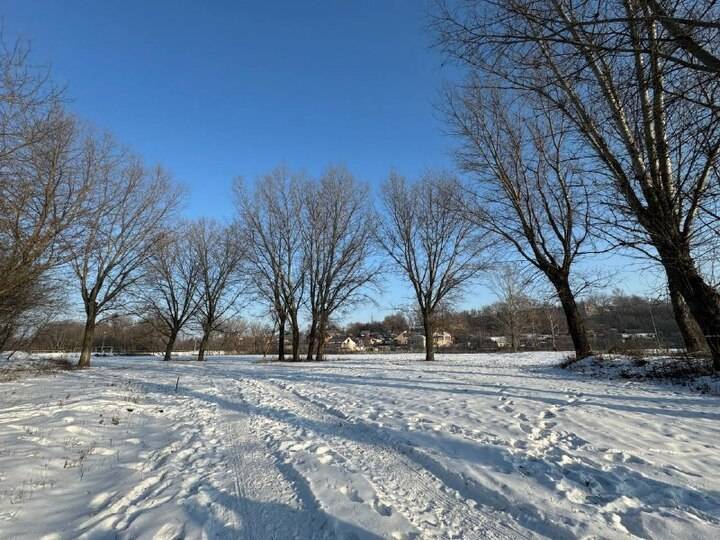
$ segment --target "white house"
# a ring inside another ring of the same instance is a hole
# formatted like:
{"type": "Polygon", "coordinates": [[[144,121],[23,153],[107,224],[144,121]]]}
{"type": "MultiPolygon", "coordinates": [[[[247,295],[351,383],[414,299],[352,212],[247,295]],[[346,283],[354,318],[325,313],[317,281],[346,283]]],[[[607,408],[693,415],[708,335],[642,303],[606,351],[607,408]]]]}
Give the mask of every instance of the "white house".
{"type": "Polygon", "coordinates": [[[452,335],[448,332],[444,331],[435,331],[433,334],[433,342],[435,346],[440,348],[445,347],[452,345],[453,341],[452,335]]]}
{"type": "Polygon", "coordinates": [[[509,342],[506,336],[492,336],[488,338],[488,339],[493,342],[499,347],[502,348],[508,346],[509,342]]]}
{"type": "Polygon", "coordinates": [[[345,352],[352,352],[362,350],[363,348],[360,344],[348,336],[334,336],[327,341],[328,348],[332,349],[337,350],[345,352]]]}

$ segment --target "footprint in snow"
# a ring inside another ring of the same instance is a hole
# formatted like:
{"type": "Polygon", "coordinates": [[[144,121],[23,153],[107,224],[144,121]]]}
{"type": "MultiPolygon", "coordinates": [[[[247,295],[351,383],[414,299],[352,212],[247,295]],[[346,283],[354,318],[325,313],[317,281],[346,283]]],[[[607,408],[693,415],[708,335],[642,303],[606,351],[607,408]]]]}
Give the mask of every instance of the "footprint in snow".
{"type": "Polygon", "coordinates": [[[326,446],[319,446],[315,451],[315,453],[318,457],[319,462],[324,465],[333,462],[333,457],[331,453],[331,449],[326,446]]]}
{"type": "Polygon", "coordinates": [[[527,424],[522,423],[518,424],[518,426],[521,430],[527,434],[529,434],[533,432],[534,430],[534,428],[527,424]]]}
{"type": "Polygon", "coordinates": [[[370,410],[366,411],[363,417],[370,420],[375,420],[377,419],[379,415],[378,411],[374,410],[370,410]]]}
{"type": "Polygon", "coordinates": [[[372,501],[371,505],[374,510],[379,514],[383,516],[390,516],[392,513],[392,508],[388,505],[384,503],[376,496],[375,496],[372,501]]]}
{"type": "Polygon", "coordinates": [[[629,453],[624,451],[611,449],[606,452],[604,456],[605,460],[613,462],[630,463],[640,464],[645,463],[642,459],[629,453]]]}
{"type": "Polygon", "coordinates": [[[361,503],[365,500],[361,498],[356,489],[352,488],[348,486],[343,486],[339,489],[341,493],[347,496],[350,501],[361,503]]]}

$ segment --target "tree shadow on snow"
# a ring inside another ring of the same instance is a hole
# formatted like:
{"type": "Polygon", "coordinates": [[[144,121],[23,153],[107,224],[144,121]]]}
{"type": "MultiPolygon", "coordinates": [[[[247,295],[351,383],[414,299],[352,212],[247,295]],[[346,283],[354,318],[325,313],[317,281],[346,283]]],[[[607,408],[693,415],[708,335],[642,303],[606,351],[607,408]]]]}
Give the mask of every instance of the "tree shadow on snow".
{"type": "MultiPolygon", "coordinates": [[[[596,509],[624,496],[631,496],[652,507],[681,506],[715,521],[720,513],[720,491],[707,491],[671,484],[647,477],[623,465],[614,466],[611,470],[587,460],[562,461],[562,452],[549,451],[541,457],[517,450],[512,452],[500,445],[463,440],[448,434],[452,443],[438,445],[438,436],[415,431],[410,441],[407,434],[396,429],[367,423],[357,418],[348,418],[342,413],[309,401],[309,405],[320,409],[323,420],[304,417],[282,408],[235,401],[182,387],[179,394],[215,404],[224,409],[242,414],[253,414],[314,432],[320,436],[340,437],[364,445],[381,447],[402,454],[468,499],[472,499],[490,512],[496,511],[508,513],[521,525],[532,531],[555,538],[574,538],[573,532],[546,518],[545,512],[529,504],[522,504],[458,471],[452,470],[424,449],[439,450],[450,459],[461,458],[483,468],[506,474],[517,474],[530,478],[557,494],[559,481],[566,479],[588,494],[583,505],[596,509]]],[[[609,409],[683,417],[698,417],[698,413],[622,405],[614,406],[605,402],[596,406],[609,409]]],[[[413,383],[363,378],[362,384],[412,390],[449,392],[453,390],[429,388],[413,383]]],[[[509,393],[512,388],[530,392],[536,389],[504,386],[504,396],[533,400],[552,405],[565,405],[567,400],[509,393]]],[[[158,383],[143,383],[144,389],[162,394],[175,394],[174,385],[158,383]]],[[[332,375],[332,382],[348,384],[361,384],[355,377],[332,375]]],[[[498,392],[474,390],[476,394],[497,397],[498,392]]],[[[369,538],[366,531],[358,531],[358,538],[369,538]]],[[[714,419],[719,419],[720,415],[707,413],[714,419]]],[[[293,393],[294,397],[303,400],[303,396],[293,393]]],[[[297,376],[288,382],[299,382],[297,376]]]]}
{"type": "MultiPolygon", "coordinates": [[[[468,383],[425,380],[416,382],[411,380],[389,377],[375,377],[317,373],[306,374],[294,373],[282,378],[277,372],[266,376],[254,374],[255,378],[267,380],[283,380],[289,383],[307,383],[320,382],[338,386],[343,385],[382,387],[417,392],[437,392],[443,394],[495,397],[501,396],[538,402],[544,405],[555,406],[568,406],[568,391],[562,391],[511,385],[482,385],[468,383]],[[538,395],[539,393],[562,395],[566,397],[558,398],[538,395]],[[461,386],[460,391],[452,386],[461,386]],[[488,389],[478,388],[483,386],[488,389]]],[[[720,412],[711,411],[720,403],[720,399],[706,396],[690,397],[653,397],[587,393],[583,392],[584,397],[599,400],[582,402],[582,406],[621,412],[628,412],[684,418],[697,418],[715,421],[720,420],[720,412]],[[638,405],[629,405],[627,401],[649,402],[660,407],[650,407],[638,405]],[[701,406],[707,410],[686,410],[683,406],[701,406]],[[624,401],[616,405],[611,401],[624,401]]]]}

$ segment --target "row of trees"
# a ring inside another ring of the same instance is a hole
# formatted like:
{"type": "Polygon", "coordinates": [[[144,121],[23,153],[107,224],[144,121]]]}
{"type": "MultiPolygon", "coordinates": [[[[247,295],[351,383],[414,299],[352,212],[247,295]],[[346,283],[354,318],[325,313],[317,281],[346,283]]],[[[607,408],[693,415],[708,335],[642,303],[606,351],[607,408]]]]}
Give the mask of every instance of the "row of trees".
{"type": "MultiPolygon", "coordinates": [[[[98,320],[95,331],[95,347],[100,353],[137,355],[156,354],[163,351],[167,347],[168,337],[166,330],[156,322],[134,315],[119,315],[98,320]]],[[[250,319],[246,320],[233,317],[225,319],[221,332],[213,333],[207,343],[205,351],[222,351],[228,353],[261,354],[274,354],[276,345],[273,330],[266,320],[250,319]]],[[[31,344],[33,350],[47,352],[57,351],[66,352],[78,350],[84,330],[83,322],[71,319],[67,320],[60,319],[40,326],[23,344],[31,344]]],[[[196,355],[201,340],[200,327],[197,321],[190,321],[174,343],[174,350],[185,354],[196,355]]]]}
{"type": "MultiPolygon", "coordinates": [[[[502,272],[503,279],[510,285],[503,290],[497,289],[497,301],[476,309],[457,310],[447,306],[440,307],[436,315],[436,328],[451,333],[453,341],[450,351],[493,350],[501,345],[511,350],[528,349],[545,349],[562,350],[571,345],[562,308],[558,303],[549,301],[531,287],[527,287],[522,276],[507,278],[507,272],[502,272]],[[497,343],[492,341],[497,335],[506,339],[497,343]]],[[[683,342],[673,315],[672,306],[667,297],[650,298],[614,291],[609,293],[587,295],[577,304],[586,326],[591,344],[601,350],[643,348],[682,348],[683,342]]],[[[405,331],[416,331],[422,327],[422,318],[417,309],[392,313],[381,320],[355,322],[336,330],[361,341],[368,336],[389,338],[384,344],[388,346],[391,338],[405,331]]]]}
{"type": "Polygon", "coordinates": [[[235,185],[243,242],[246,247],[249,272],[256,297],[266,306],[277,327],[279,336],[279,359],[285,359],[284,347],[286,328],[290,328],[292,348],[291,356],[294,361],[300,360],[300,310],[305,309],[310,320],[308,336],[307,359],[322,360],[331,316],[365,298],[369,289],[377,286],[380,269],[379,262],[374,257],[376,250],[374,239],[376,224],[367,186],[360,183],[343,167],[331,167],[316,181],[282,167],[257,180],[252,190],[240,180],[235,185]]]}
{"type": "Polygon", "coordinates": [[[283,335],[288,323],[293,334],[293,359],[298,359],[300,310],[307,309],[311,319],[309,357],[321,359],[331,315],[362,297],[377,278],[379,263],[371,258],[375,225],[367,190],[342,168],[330,168],[319,180],[293,178],[280,169],[260,180],[251,195],[237,182],[239,216],[228,226],[205,218],[191,223],[177,219],[183,193],[161,167],[150,167],[107,135],[91,131],[66,112],[61,95],[52,85],[45,72],[28,66],[27,51],[20,46],[0,51],[0,315],[0,350],[11,338],[30,331],[63,310],[69,296],[79,296],[85,311],[79,366],[89,366],[97,324],[120,313],[132,313],[164,335],[167,359],[180,332],[190,323],[202,331],[198,358],[202,360],[211,334],[224,327],[249,293],[268,303],[283,335]]]}
{"type": "MultiPolygon", "coordinates": [[[[150,254],[167,241],[167,223],[178,204],[178,193],[162,170],[148,168],[108,138],[83,133],[75,121],[62,115],[41,140],[25,140],[21,151],[4,155],[5,165],[2,181],[4,216],[9,217],[4,224],[2,257],[4,269],[1,276],[2,325],[3,331],[0,346],[15,333],[32,324],[35,317],[49,314],[63,297],[58,294],[72,281],[80,294],[86,315],[81,364],[89,364],[92,339],[97,319],[117,306],[125,292],[139,280],[150,254]],[[34,156],[31,173],[22,168],[26,151],[34,156]]],[[[33,134],[36,125],[22,126],[23,133],[33,134]]]]}
{"type": "Polygon", "coordinates": [[[450,302],[489,267],[490,259],[519,258],[549,282],[565,316],[578,359],[592,353],[578,299],[586,283],[578,268],[588,256],[615,249],[632,250],[663,268],[677,323],[690,352],[708,346],[720,370],[720,295],[708,272],[718,237],[718,155],[720,148],[717,59],[720,46],[717,6],[711,1],[693,3],[634,0],[515,0],[508,2],[476,1],[440,2],[434,23],[440,47],[466,70],[467,80],[447,92],[447,117],[459,139],[458,162],[471,181],[431,172],[413,183],[393,173],[382,187],[380,210],[374,209],[368,188],[341,167],[328,168],[317,180],[281,167],[250,184],[236,182],[237,217],[229,227],[206,220],[176,225],[181,193],[161,168],[151,168],[108,138],[89,133],[64,111],[60,97],[41,75],[26,67],[25,53],[18,48],[3,53],[0,161],[2,198],[0,304],[2,337],[21,331],[28,315],[45,311],[57,294],[61,270],[67,270],[78,285],[87,315],[80,364],[88,365],[96,320],[131,299],[145,317],[158,323],[167,337],[167,358],[181,329],[192,320],[202,329],[204,344],[248,294],[262,302],[276,325],[283,360],[286,332],[291,333],[291,358],[299,360],[300,319],[310,319],[307,359],[322,359],[331,317],[360,301],[377,285],[386,260],[410,282],[427,338],[426,359],[433,360],[432,335],[440,307],[450,302]]]}
{"type": "Polygon", "coordinates": [[[466,71],[466,81],[447,92],[448,117],[462,145],[458,155],[461,167],[476,179],[476,196],[483,204],[468,210],[551,281],[563,306],[579,357],[591,352],[575,304],[572,285],[578,260],[586,254],[598,251],[597,240],[602,239],[604,249],[625,247],[659,264],[666,276],[675,315],[689,351],[709,346],[716,369],[720,369],[720,295],[709,270],[718,235],[718,155],[720,151],[719,106],[720,9],[714,1],[685,2],[678,0],[515,0],[504,2],[476,0],[440,2],[434,21],[439,46],[466,71]]]}
{"type": "Polygon", "coordinates": [[[239,249],[228,247],[236,239],[214,222],[202,221],[191,226],[192,250],[179,243],[180,231],[175,225],[182,192],[161,167],[148,167],[139,158],[105,134],[99,134],[87,128],[65,110],[62,97],[42,70],[31,67],[27,61],[28,50],[19,45],[9,49],[3,45],[0,58],[0,350],[10,338],[31,330],[60,311],[70,292],[79,295],[86,314],[79,365],[88,366],[97,322],[139,298],[147,299],[150,307],[159,308],[164,300],[166,309],[152,309],[153,320],[161,318],[168,327],[168,336],[197,311],[206,337],[222,312],[216,290],[226,288],[229,272],[236,273],[239,249]],[[192,275],[187,281],[182,301],[175,297],[174,281],[182,261],[192,260],[192,275]]]}
{"type": "MultiPolygon", "coordinates": [[[[394,174],[383,188],[383,207],[375,236],[381,249],[412,285],[427,336],[432,334],[436,310],[487,267],[488,243],[497,243],[509,249],[547,279],[561,305],[578,359],[592,353],[577,297],[586,285],[578,267],[587,256],[619,248],[635,250],[664,269],[676,320],[689,352],[709,347],[716,369],[720,369],[720,295],[709,274],[707,256],[714,254],[718,235],[718,154],[720,150],[717,60],[720,49],[718,6],[710,0],[696,3],[631,0],[608,1],[520,0],[509,2],[476,1],[440,2],[435,24],[441,48],[467,70],[466,81],[447,92],[447,117],[459,138],[458,165],[474,179],[469,187],[439,174],[412,184],[394,174]]],[[[427,360],[433,359],[432,339],[428,339],[427,360]]]]}
{"type": "MultiPolygon", "coordinates": [[[[310,318],[308,358],[322,359],[331,316],[366,296],[369,288],[377,284],[381,262],[377,256],[378,220],[371,203],[368,189],[343,168],[329,168],[317,181],[280,168],[258,180],[252,190],[237,181],[238,216],[230,226],[207,220],[185,222],[177,219],[183,193],[161,167],[150,167],[107,135],[92,132],[65,111],[61,97],[43,73],[28,67],[25,50],[3,50],[0,107],[3,139],[0,143],[2,206],[0,300],[2,307],[2,347],[10,337],[38,325],[37,317],[52,317],[71,293],[80,297],[85,313],[79,366],[89,366],[97,323],[122,311],[137,314],[165,336],[167,359],[181,330],[191,322],[203,331],[198,353],[201,360],[211,334],[221,328],[249,291],[266,304],[276,322],[283,346],[286,326],[292,334],[292,357],[299,360],[300,314],[303,309],[310,318]]],[[[467,278],[449,280],[435,298],[425,291],[419,297],[431,310],[444,295],[467,278]]],[[[456,189],[455,181],[441,179],[424,184],[429,196],[449,196],[443,182],[456,189]]],[[[438,223],[445,218],[437,200],[435,204],[438,223]]],[[[431,285],[439,278],[434,267],[428,278],[431,285]]],[[[400,187],[402,182],[395,177],[388,185],[400,187]]],[[[461,225],[456,218],[448,232],[461,225]]]]}

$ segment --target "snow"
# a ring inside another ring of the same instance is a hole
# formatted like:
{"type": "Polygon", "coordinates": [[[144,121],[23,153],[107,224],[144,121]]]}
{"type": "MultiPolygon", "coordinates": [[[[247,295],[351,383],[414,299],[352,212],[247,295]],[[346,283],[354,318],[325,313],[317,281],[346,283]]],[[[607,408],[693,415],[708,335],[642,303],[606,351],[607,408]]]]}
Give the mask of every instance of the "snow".
{"type": "Polygon", "coordinates": [[[720,395],[720,376],[712,373],[711,362],[709,358],[687,358],[679,354],[668,356],[667,353],[649,351],[643,358],[636,358],[620,355],[611,355],[591,356],[573,363],[568,367],[572,371],[596,378],[645,380],[656,383],[685,386],[698,392],[716,395],[720,395]]]}
{"type": "Polygon", "coordinates": [[[522,354],[440,355],[435,363],[420,362],[420,355],[347,356],[321,363],[277,364],[250,357],[212,357],[205,364],[191,361],[166,363],[154,358],[100,358],[90,370],[58,372],[0,383],[0,538],[247,538],[252,539],[365,538],[720,538],[720,397],[645,381],[600,378],[554,368],[562,355],[555,353],[522,354]]]}

